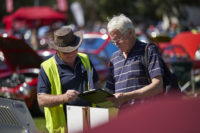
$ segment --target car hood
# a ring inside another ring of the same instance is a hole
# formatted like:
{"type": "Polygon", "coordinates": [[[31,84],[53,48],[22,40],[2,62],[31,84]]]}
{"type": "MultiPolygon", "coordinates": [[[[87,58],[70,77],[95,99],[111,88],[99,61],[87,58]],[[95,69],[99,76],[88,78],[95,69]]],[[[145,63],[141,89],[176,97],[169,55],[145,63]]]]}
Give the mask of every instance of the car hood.
{"type": "Polygon", "coordinates": [[[7,38],[0,37],[0,49],[3,53],[6,61],[9,66],[13,70],[19,69],[34,68],[40,68],[40,64],[42,63],[42,60],[40,56],[26,43],[25,42],[25,41],[14,38],[9,37],[7,38]]]}

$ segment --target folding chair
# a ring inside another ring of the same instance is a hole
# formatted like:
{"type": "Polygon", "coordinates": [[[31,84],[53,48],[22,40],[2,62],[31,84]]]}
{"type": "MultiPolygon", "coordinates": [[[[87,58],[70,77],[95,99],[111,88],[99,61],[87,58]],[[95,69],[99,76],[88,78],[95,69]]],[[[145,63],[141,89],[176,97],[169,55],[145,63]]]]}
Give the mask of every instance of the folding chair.
{"type": "Polygon", "coordinates": [[[191,89],[194,94],[195,88],[194,73],[193,66],[194,66],[192,61],[189,55],[185,49],[180,45],[168,45],[163,51],[162,56],[165,61],[166,61],[169,66],[169,67],[172,72],[177,78],[179,85],[180,88],[182,92],[187,91],[191,89]]]}
{"type": "Polygon", "coordinates": [[[172,72],[175,74],[178,80],[179,86],[182,92],[187,90],[190,86],[193,92],[195,91],[194,75],[193,72],[193,63],[190,61],[178,61],[176,62],[171,62],[170,64],[172,72]]]}

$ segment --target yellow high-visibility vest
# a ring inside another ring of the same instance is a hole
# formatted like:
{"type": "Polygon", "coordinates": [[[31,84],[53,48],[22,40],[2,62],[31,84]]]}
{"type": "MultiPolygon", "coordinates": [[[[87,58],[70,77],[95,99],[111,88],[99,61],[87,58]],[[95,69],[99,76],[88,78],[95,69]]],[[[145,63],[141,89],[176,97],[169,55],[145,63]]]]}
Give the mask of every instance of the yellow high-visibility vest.
{"type": "MultiPolygon", "coordinates": [[[[44,107],[45,118],[46,120],[46,127],[49,131],[51,133],[66,133],[67,131],[67,126],[64,112],[63,108],[63,104],[58,105],[53,107],[44,107]]],[[[60,95],[62,94],[61,83],[59,75],[57,66],[56,61],[54,57],[51,57],[51,58],[43,62],[41,65],[43,68],[48,78],[51,85],[51,94],[54,95],[60,95]]],[[[88,90],[90,90],[91,86],[93,89],[93,82],[92,80],[93,74],[88,56],[87,55],[82,53],[78,53],[78,55],[81,59],[81,61],[87,71],[88,81],[88,90]]]]}

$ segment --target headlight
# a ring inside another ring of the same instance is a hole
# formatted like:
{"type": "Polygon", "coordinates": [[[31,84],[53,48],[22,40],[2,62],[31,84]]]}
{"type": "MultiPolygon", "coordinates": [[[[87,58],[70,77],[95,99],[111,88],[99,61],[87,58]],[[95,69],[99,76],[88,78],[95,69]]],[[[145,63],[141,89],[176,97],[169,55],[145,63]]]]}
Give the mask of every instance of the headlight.
{"type": "Polygon", "coordinates": [[[196,60],[200,60],[200,49],[198,49],[195,53],[195,58],[196,60]]]}
{"type": "Polygon", "coordinates": [[[33,89],[33,87],[28,85],[27,83],[23,83],[20,87],[19,90],[19,94],[21,94],[26,96],[30,96],[33,89]]]}

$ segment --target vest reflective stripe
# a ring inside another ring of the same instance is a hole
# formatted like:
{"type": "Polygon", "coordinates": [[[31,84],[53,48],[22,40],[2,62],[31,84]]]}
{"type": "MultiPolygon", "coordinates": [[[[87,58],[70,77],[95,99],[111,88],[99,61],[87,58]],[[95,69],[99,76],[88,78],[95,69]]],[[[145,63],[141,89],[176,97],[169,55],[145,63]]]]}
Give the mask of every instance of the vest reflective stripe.
{"type": "Polygon", "coordinates": [[[91,69],[89,58],[86,54],[80,53],[78,53],[79,57],[80,57],[83,64],[87,71],[88,83],[88,90],[93,89],[94,89],[93,80],[93,69],[91,69]]]}
{"type": "MultiPolygon", "coordinates": [[[[62,133],[66,133],[67,130],[65,116],[63,108],[63,104],[60,104],[60,105],[53,107],[44,107],[45,116],[46,122],[46,127],[49,131],[51,133],[58,133],[56,132],[62,133]]],[[[51,94],[55,95],[59,95],[62,94],[61,84],[57,66],[56,61],[54,57],[51,57],[51,58],[43,62],[41,65],[43,68],[48,78],[51,85],[51,94]]],[[[81,61],[87,71],[88,79],[89,87],[88,85],[88,89],[89,91],[91,86],[93,89],[93,83],[92,79],[93,75],[89,59],[87,55],[82,53],[78,53],[78,55],[81,59],[81,61]]]]}

